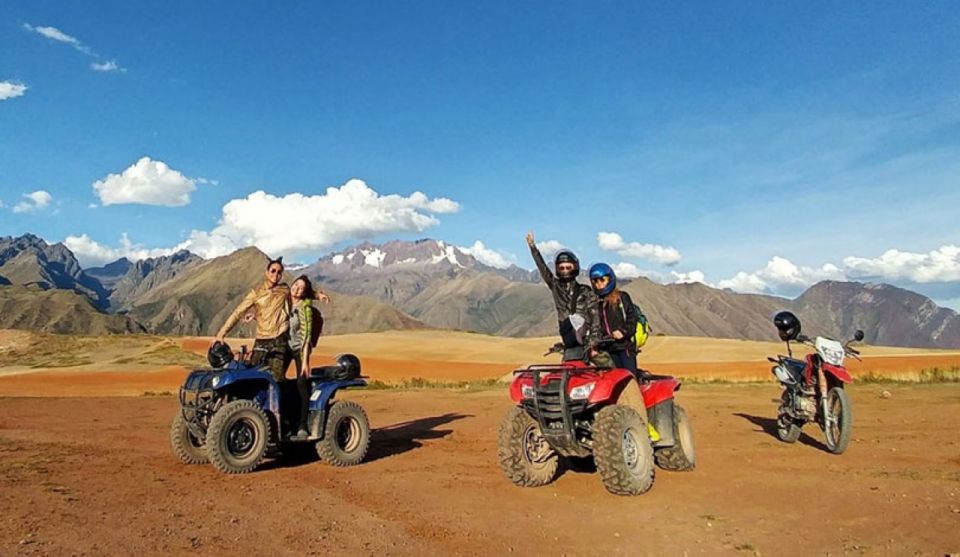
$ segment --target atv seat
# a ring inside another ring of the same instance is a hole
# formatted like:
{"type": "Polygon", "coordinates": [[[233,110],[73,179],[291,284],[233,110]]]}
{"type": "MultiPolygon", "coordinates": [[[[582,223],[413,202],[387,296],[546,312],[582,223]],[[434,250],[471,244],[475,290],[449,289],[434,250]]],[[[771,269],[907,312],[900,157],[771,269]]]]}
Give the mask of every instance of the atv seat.
{"type": "Polygon", "coordinates": [[[332,365],[328,366],[323,366],[311,368],[310,373],[311,378],[323,379],[324,380],[332,379],[337,372],[341,370],[340,366],[336,365],[332,365]]]}

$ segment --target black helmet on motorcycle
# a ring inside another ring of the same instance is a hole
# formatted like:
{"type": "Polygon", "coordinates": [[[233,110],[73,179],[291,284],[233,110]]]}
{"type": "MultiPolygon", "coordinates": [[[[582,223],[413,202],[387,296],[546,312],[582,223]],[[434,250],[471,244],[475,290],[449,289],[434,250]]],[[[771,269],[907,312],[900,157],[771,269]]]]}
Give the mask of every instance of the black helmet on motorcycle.
{"type": "Polygon", "coordinates": [[[217,341],[208,349],[207,359],[210,365],[214,368],[222,368],[224,367],[234,360],[234,355],[231,349],[227,343],[219,341],[217,341]]]}
{"type": "Polygon", "coordinates": [[[560,281],[567,282],[575,280],[580,271],[580,265],[579,260],[575,254],[571,251],[565,249],[560,251],[555,255],[554,262],[554,267],[557,277],[560,281]],[[572,263],[574,267],[572,271],[560,272],[559,267],[560,263],[572,263]]]}
{"type": "Polygon", "coordinates": [[[801,329],[801,324],[798,318],[792,313],[788,311],[780,311],[773,317],[774,324],[778,331],[779,338],[784,341],[789,341],[794,340],[799,336],[801,329]]]}

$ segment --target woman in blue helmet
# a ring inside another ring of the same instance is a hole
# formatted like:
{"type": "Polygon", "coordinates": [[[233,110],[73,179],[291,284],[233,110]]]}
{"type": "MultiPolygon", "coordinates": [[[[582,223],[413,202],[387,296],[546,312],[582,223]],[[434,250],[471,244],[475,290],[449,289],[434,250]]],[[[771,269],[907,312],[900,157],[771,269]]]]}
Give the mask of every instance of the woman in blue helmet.
{"type": "Polygon", "coordinates": [[[634,305],[629,295],[617,287],[616,275],[611,267],[605,263],[596,263],[589,268],[589,276],[593,289],[599,300],[600,329],[603,335],[614,340],[605,347],[616,367],[630,370],[634,375],[638,374],[636,359],[636,346],[634,338],[638,322],[638,316],[634,305]]]}

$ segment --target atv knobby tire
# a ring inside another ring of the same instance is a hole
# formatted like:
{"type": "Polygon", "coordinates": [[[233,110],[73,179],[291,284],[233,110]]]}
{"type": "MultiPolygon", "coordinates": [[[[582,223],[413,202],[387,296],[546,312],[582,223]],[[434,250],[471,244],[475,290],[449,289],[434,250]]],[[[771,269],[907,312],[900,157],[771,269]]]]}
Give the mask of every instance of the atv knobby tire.
{"type": "Polygon", "coordinates": [[[509,479],[516,485],[524,487],[540,487],[555,480],[559,462],[559,456],[545,444],[539,424],[520,407],[513,407],[506,414],[500,424],[498,439],[498,456],[500,465],[509,479]]]}
{"type": "Polygon", "coordinates": [[[369,421],[362,407],[351,401],[336,401],[331,406],[329,410],[323,438],[316,443],[316,451],[319,458],[330,465],[342,467],[355,465],[360,463],[366,455],[370,442],[370,432],[369,421]]]}
{"type": "Polygon", "coordinates": [[[679,405],[675,405],[673,418],[674,436],[676,442],[675,446],[662,448],[655,450],[655,458],[657,465],[666,470],[679,471],[689,471],[694,469],[696,464],[696,456],[692,428],[688,417],[683,409],[679,405]]]}
{"type": "Polygon", "coordinates": [[[649,490],[653,485],[655,474],[653,449],[646,424],[637,411],[630,407],[621,405],[612,405],[602,409],[597,413],[594,426],[594,457],[604,485],[609,492],[619,495],[639,495],[649,490]]]}
{"type": "Polygon", "coordinates": [[[174,454],[185,464],[207,464],[209,460],[204,442],[195,437],[189,430],[185,419],[181,411],[178,411],[171,425],[170,434],[170,440],[174,454]]]}
{"type": "Polygon", "coordinates": [[[261,407],[251,400],[236,400],[226,404],[215,413],[210,422],[207,435],[207,450],[210,461],[221,472],[232,474],[247,473],[253,471],[263,460],[271,434],[270,421],[261,407]]]}

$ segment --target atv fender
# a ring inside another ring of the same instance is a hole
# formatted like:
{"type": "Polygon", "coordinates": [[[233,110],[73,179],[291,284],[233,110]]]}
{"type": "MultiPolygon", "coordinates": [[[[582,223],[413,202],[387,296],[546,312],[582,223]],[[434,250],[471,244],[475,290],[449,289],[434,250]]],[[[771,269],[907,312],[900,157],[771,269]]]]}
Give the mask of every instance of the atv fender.
{"type": "MultiPolygon", "coordinates": [[[[318,415],[319,419],[316,422],[316,431],[310,431],[311,435],[319,438],[323,438],[325,433],[326,417],[330,401],[332,400],[339,389],[353,387],[362,387],[368,385],[364,379],[355,379],[324,382],[320,382],[314,385],[310,398],[309,406],[310,416],[318,415]]],[[[311,419],[311,424],[315,423],[311,419]]]]}
{"type": "Polygon", "coordinates": [[[646,423],[648,419],[647,410],[639,386],[633,374],[626,370],[616,369],[604,373],[603,379],[599,381],[588,399],[590,403],[602,403],[607,402],[627,406],[634,409],[646,423]]]}

